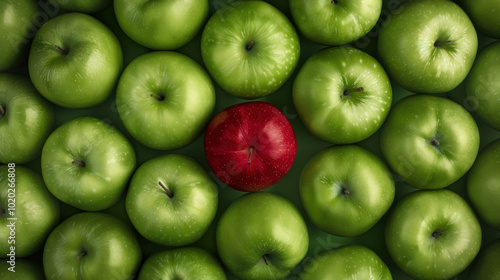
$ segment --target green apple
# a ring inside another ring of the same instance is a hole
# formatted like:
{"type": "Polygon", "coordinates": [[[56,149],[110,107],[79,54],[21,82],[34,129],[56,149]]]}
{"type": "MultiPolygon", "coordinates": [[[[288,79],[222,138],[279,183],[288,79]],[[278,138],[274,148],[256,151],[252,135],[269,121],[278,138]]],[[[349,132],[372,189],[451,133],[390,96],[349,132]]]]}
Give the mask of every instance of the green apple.
{"type": "Polygon", "coordinates": [[[46,278],[50,280],[108,279],[132,279],[140,266],[141,260],[141,250],[133,231],[117,218],[108,214],[100,213],[86,213],[77,214],[68,218],[54,229],[49,236],[45,245],[43,253],[43,264],[46,278]]]}
{"type": "Polygon", "coordinates": [[[34,159],[40,155],[44,143],[52,129],[54,121],[54,114],[52,106],[43,98],[38,93],[28,78],[6,73],[0,73],[0,144],[0,163],[25,163],[34,159]]]}
{"type": "Polygon", "coordinates": [[[486,246],[483,250],[481,250],[478,256],[475,260],[471,268],[468,280],[496,280],[500,279],[500,238],[491,243],[486,246]]]}
{"type": "Polygon", "coordinates": [[[299,115],[306,126],[314,135],[326,141],[342,144],[358,142],[369,137],[379,129],[388,115],[392,100],[392,91],[389,79],[383,68],[378,61],[366,53],[350,47],[336,47],[322,50],[310,57],[301,68],[294,82],[293,89],[293,101],[299,115]]]}
{"type": "Polygon", "coordinates": [[[308,233],[306,225],[298,209],[287,199],[271,193],[256,192],[244,195],[233,202],[225,211],[220,218],[216,230],[216,243],[219,255],[226,268],[238,278],[244,280],[259,280],[264,279],[269,280],[285,278],[305,256],[308,250],[308,233]]]}
{"type": "Polygon", "coordinates": [[[382,129],[380,141],[383,154],[392,170],[405,182],[414,187],[422,189],[439,189],[449,186],[460,178],[470,169],[476,158],[479,148],[479,130],[472,116],[460,105],[446,98],[426,95],[413,95],[398,102],[392,109],[382,129]]]}
{"type": "Polygon", "coordinates": [[[471,202],[478,215],[486,224],[495,229],[500,231],[500,174],[500,139],[497,139],[482,150],[470,171],[467,180],[467,192],[471,202]]]}
{"type": "Polygon", "coordinates": [[[119,81],[116,98],[116,104],[120,117],[129,133],[140,142],[148,147],[161,150],[174,149],[187,145],[200,135],[210,117],[215,105],[215,91],[210,78],[203,68],[187,56],[173,52],[151,52],[138,57],[127,66],[119,81]]]}
{"type": "Polygon", "coordinates": [[[334,146],[322,151],[312,158],[303,169],[300,179],[299,186],[300,197],[305,210],[315,226],[331,234],[342,236],[356,236],[365,232],[375,225],[389,209],[394,200],[395,192],[395,185],[390,171],[378,157],[359,147],[352,145],[345,146],[334,146]]]}
{"type": "Polygon", "coordinates": [[[204,280],[225,280],[226,276],[224,270],[218,260],[205,250],[194,247],[187,247],[183,248],[169,250],[157,253],[149,257],[143,264],[137,280],[165,279],[204,280]]]}
{"type": "Polygon", "coordinates": [[[209,9],[209,0],[157,0],[153,1],[145,0],[114,0],[114,9],[119,25],[128,36],[138,43],[149,48],[159,50],[170,50],[179,48],[189,42],[198,32],[202,27],[208,15],[209,9]]]}
{"type": "Polygon", "coordinates": [[[430,190],[414,192],[401,199],[391,211],[386,224],[385,233],[386,246],[391,257],[399,268],[412,277],[419,279],[449,279],[459,274],[473,261],[480,249],[482,236],[479,223],[473,211],[463,198],[451,191],[444,189],[442,190],[430,190]]]}
{"type": "Polygon", "coordinates": [[[500,74],[500,42],[497,42],[490,45],[480,52],[475,61],[472,69],[466,80],[466,91],[468,100],[475,109],[475,113],[487,124],[493,128],[500,131],[500,81],[498,77],[500,74]]]}
{"type": "Polygon", "coordinates": [[[49,192],[45,186],[41,176],[28,168],[17,165],[11,164],[0,166],[0,209],[0,256],[9,258],[13,257],[15,258],[28,256],[34,253],[42,247],[51,230],[58,224],[60,215],[59,208],[59,203],[49,192]]]}
{"type": "Polygon", "coordinates": [[[293,26],[285,15],[268,3],[259,1],[239,1],[226,5],[220,9],[210,18],[203,31],[201,45],[202,57],[206,67],[212,76],[221,87],[229,93],[239,97],[250,99],[261,97],[276,91],[286,82],[293,72],[298,62],[300,54],[300,44],[298,36],[293,26]]]}
{"type": "Polygon", "coordinates": [[[60,106],[71,108],[84,108],[94,106],[106,100],[113,91],[122,69],[123,57],[119,41],[109,28],[93,17],[82,13],[69,13],[55,17],[42,26],[35,36],[29,55],[29,72],[32,82],[43,97],[60,106]]]}
{"type": "Polygon", "coordinates": [[[378,52],[382,63],[394,82],[413,92],[434,94],[447,92],[455,88],[465,79],[473,64],[476,55],[478,43],[477,35],[473,25],[465,12],[456,4],[451,1],[422,0],[405,2],[398,9],[398,13],[393,14],[383,25],[378,38],[378,52]]]}
{"type": "Polygon", "coordinates": [[[111,4],[112,0],[49,0],[50,3],[56,7],[68,11],[80,12],[89,13],[94,13],[99,11],[105,8],[111,4]]]}
{"type": "Polygon", "coordinates": [[[201,166],[194,160],[185,156],[176,154],[169,154],[152,159],[141,165],[132,177],[126,199],[126,211],[132,223],[138,232],[148,240],[167,246],[180,246],[190,244],[201,238],[208,229],[216,214],[218,203],[218,194],[216,184],[201,166]]]}
{"type": "Polygon", "coordinates": [[[0,279],[7,280],[44,280],[43,273],[36,265],[26,260],[17,259],[13,268],[9,263],[9,260],[0,262],[0,279]]]}
{"type": "Polygon", "coordinates": [[[36,30],[33,22],[38,11],[36,1],[32,0],[4,0],[0,2],[0,49],[2,50],[0,53],[0,71],[6,71],[20,63],[22,60],[26,58],[30,44],[30,40],[36,30]]]}
{"type": "Polygon", "coordinates": [[[482,0],[461,0],[459,2],[463,8],[467,13],[474,24],[475,28],[482,33],[488,36],[495,38],[500,39],[500,18],[498,13],[500,10],[500,1],[482,0]]]}
{"type": "Polygon", "coordinates": [[[131,144],[119,131],[102,121],[92,117],[80,117],[67,122],[55,130],[48,138],[42,150],[41,165],[43,178],[50,192],[58,199],[74,207],[87,211],[98,211],[108,208],[117,202],[136,166],[135,152],[131,144]]]}
{"type": "Polygon", "coordinates": [[[300,275],[300,280],[325,280],[348,279],[367,279],[392,280],[392,275],[387,266],[379,256],[371,250],[363,246],[355,245],[338,248],[324,252],[314,257],[303,270],[300,275]]]}
{"type": "Polygon", "coordinates": [[[349,0],[351,1],[335,0],[328,1],[322,0],[290,0],[290,8],[294,21],[301,32],[305,37],[317,43],[327,45],[340,45],[350,43],[366,35],[375,25],[379,19],[382,7],[382,0],[349,0]]]}

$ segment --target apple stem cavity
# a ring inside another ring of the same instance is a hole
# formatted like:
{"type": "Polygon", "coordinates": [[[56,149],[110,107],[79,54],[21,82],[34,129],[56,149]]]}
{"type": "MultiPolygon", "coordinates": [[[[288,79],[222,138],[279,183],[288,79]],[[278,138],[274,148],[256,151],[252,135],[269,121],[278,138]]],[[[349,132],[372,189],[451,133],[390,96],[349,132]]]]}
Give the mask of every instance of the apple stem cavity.
{"type": "Polygon", "coordinates": [[[78,261],[82,259],[87,253],[87,252],[86,250],[82,250],[79,255],[77,255],[75,259],[77,260],[75,261],[78,261]]]}
{"type": "Polygon", "coordinates": [[[266,265],[270,265],[269,261],[266,257],[266,255],[262,255],[264,256],[262,257],[266,265]]]}
{"type": "Polygon", "coordinates": [[[55,48],[64,55],[67,55],[69,51],[70,50],[66,50],[57,45],[55,45],[55,48]]]}
{"type": "Polygon", "coordinates": [[[251,158],[254,151],[254,147],[252,146],[251,146],[248,148],[249,154],[247,162],[248,166],[251,162],[251,158]]]}
{"type": "Polygon", "coordinates": [[[0,105],[0,118],[4,116],[5,116],[5,108],[4,107],[0,105]]]}
{"type": "Polygon", "coordinates": [[[432,237],[437,238],[438,238],[444,235],[444,233],[440,230],[436,230],[432,233],[432,237]]]}
{"type": "Polygon", "coordinates": [[[76,161],[72,161],[71,163],[78,166],[83,167],[87,166],[86,165],[84,161],[82,160],[74,160],[76,161]]]}
{"type": "Polygon", "coordinates": [[[246,47],[247,51],[250,51],[252,48],[255,42],[253,41],[255,40],[251,40],[246,47]]]}
{"type": "Polygon", "coordinates": [[[173,194],[163,183],[159,181],[158,183],[163,189],[166,193],[169,198],[173,198],[174,195],[173,194]]]}
{"type": "Polygon", "coordinates": [[[438,141],[436,137],[433,137],[431,140],[431,144],[434,146],[439,146],[440,144],[439,139],[438,141]]]}
{"type": "Polygon", "coordinates": [[[363,87],[359,87],[357,88],[350,90],[352,89],[344,89],[343,94],[342,92],[341,98],[347,97],[349,98],[351,97],[351,93],[358,92],[363,92],[364,90],[364,88],[363,87]]]}
{"type": "Polygon", "coordinates": [[[338,4],[338,0],[332,0],[331,3],[332,4],[338,4]]]}
{"type": "Polygon", "coordinates": [[[149,96],[156,98],[158,101],[163,101],[165,98],[163,94],[159,94],[153,93],[149,96]]]}
{"type": "Polygon", "coordinates": [[[439,41],[439,40],[435,42],[434,45],[436,47],[441,47],[445,45],[449,44],[453,42],[452,40],[444,41],[439,41]]]}

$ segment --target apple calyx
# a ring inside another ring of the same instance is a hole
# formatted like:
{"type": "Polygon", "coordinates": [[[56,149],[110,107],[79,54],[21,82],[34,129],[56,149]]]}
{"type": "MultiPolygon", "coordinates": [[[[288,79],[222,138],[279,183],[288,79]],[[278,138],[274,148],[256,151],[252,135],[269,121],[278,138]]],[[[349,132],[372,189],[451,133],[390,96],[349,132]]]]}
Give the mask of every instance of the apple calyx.
{"type": "Polygon", "coordinates": [[[55,45],[55,47],[58,51],[64,55],[67,55],[69,53],[69,49],[67,50],[64,49],[57,45],[55,45]]]}
{"type": "Polygon", "coordinates": [[[432,237],[434,238],[438,238],[444,235],[444,233],[440,230],[436,230],[432,233],[432,237]]]}
{"type": "Polygon", "coordinates": [[[0,118],[4,117],[5,115],[5,108],[4,107],[0,105],[0,118]]]}
{"type": "Polygon", "coordinates": [[[163,94],[160,94],[152,93],[150,96],[157,99],[157,100],[161,102],[162,101],[166,98],[165,97],[163,94]]]}
{"type": "Polygon", "coordinates": [[[441,47],[445,45],[449,44],[453,42],[452,40],[444,41],[437,40],[434,44],[435,47],[441,47]]]}
{"type": "Polygon", "coordinates": [[[431,145],[435,146],[439,146],[440,144],[439,140],[435,137],[432,137],[431,141],[431,145]]]}
{"type": "Polygon", "coordinates": [[[87,253],[87,251],[83,249],[82,249],[79,255],[77,255],[75,259],[77,260],[75,261],[78,261],[82,259],[87,253]]]}
{"type": "Polygon", "coordinates": [[[268,255],[263,255],[263,257],[262,257],[266,265],[270,265],[270,263],[266,256],[268,255]]]}
{"type": "Polygon", "coordinates": [[[86,166],[85,162],[82,160],[75,160],[71,162],[72,164],[82,167],[82,168],[86,166]]]}
{"type": "Polygon", "coordinates": [[[251,40],[246,47],[246,50],[249,51],[251,50],[255,42],[253,41],[255,40],[251,40]]]}
{"type": "Polygon", "coordinates": [[[248,166],[251,162],[251,158],[254,151],[254,147],[252,146],[251,145],[248,149],[249,154],[247,162],[248,166]]]}
{"type": "Polygon", "coordinates": [[[342,194],[346,196],[349,196],[350,194],[350,190],[349,190],[345,188],[342,189],[342,194]]]}
{"type": "Polygon", "coordinates": [[[174,194],[160,181],[158,183],[163,189],[166,193],[169,198],[173,198],[174,194]]]}
{"type": "Polygon", "coordinates": [[[347,89],[349,88],[344,89],[344,90],[341,96],[342,100],[345,97],[350,98],[353,92],[354,93],[359,92],[363,92],[364,90],[364,88],[362,87],[357,87],[359,88],[351,89],[347,89]]]}

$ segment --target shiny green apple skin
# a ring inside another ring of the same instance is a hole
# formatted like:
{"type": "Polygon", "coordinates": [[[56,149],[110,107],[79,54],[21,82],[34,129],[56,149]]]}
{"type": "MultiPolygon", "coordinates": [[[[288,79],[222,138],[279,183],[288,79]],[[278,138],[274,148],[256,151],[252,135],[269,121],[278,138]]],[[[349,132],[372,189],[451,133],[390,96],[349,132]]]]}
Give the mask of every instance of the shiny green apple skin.
{"type": "Polygon", "coordinates": [[[55,6],[66,11],[82,12],[87,13],[94,13],[104,9],[111,4],[112,0],[48,0],[54,5],[58,5],[55,6]]]}
{"type": "Polygon", "coordinates": [[[500,279],[500,238],[491,243],[486,246],[479,254],[472,265],[469,275],[469,280],[495,280],[500,279]]]}
{"type": "Polygon", "coordinates": [[[129,180],[136,166],[136,158],[134,149],[128,140],[117,130],[106,123],[93,117],[79,117],[65,123],[52,132],[43,147],[41,159],[41,166],[43,178],[48,189],[58,199],[74,207],[87,211],[98,211],[108,208],[118,201],[129,180]]]}
{"type": "Polygon", "coordinates": [[[28,66],[31,79],[36,89],[48,100],[60,106],[70,108],[85,108],[94,106],[101,103],[108,98],[113,91],[122,69],[123,57],[119,41],[109,28],[93,17],[82,13],[68,13],[56,17],[50,20],[40,28],[35,37],[30,52],[28,66]]]}
{"type": "Polygon", "coordinates": [[[413,192],[401,199],[391,211],[386,223],[385,234],[386,246],[391,257],[398,267],[409,275],[417,279],[450,279],[460,273],[471,263],[478,253],[481,245],[482,234],[480,225],[473,211],[464,199],[457,194],[447,189],[441,190],[428,190],[413,192]]]}
{"type": "Polygon", "coordinates": [[[32,263],[28,261],[21,259],[15,259],[15,272],[9,271],[10,264],[6,261],[0,262],[0,279],[7,280],[44,280],[43,274],[42,270],[37,267],[32,263]]]}
{"type": "Polygon", "coordinates": [[[304,168],[300,177],[299,190],[301,201],[307,213],[314,225],[326,232],[339,236],[356,236],[365,232],[375,225],[384,214],[388,211],[394,200],[395,192],[395,186],[390,171],[380,159],[371,153],[359,147],[352,145],[345,146],[334,146],[322,151],[313,157],[304,168]]]}
{"type": "Polygon", "coordinates": [[[378,255],[367,247],[356,245],[351,245],[323,252],[313,257],[300,275],[300,280],[326,280],[349,279],[367,279],[392,280],[392,276],[388,267],[378,255]]]}
{"type": "Polygon", "coordinates": [[[10,247],[14,245],[16,258],[25,257],[31,255],[42,247],[47,237],[53,228],[59,223],[60,213],[60,206],[59,201],[52,196],[45,186],[41,176],[37,173],[25,167],[18,165],[9,164],[0,166],[0,202],[0,211],[2,214],[0,217],[0,254],[4,257],[10,253],[10,247]],[[12,244],[9,238],[11,229],[8,225],[12,222],[9,218],[16,218],[15,223],[15,238],[12,244]],[[12,202],[15,202],[15,207],[14,216],[10,215],[8,204],[12,202]],[[15,197],[11,196],[14,192],[15,197]],[[14,177],[8,174],[14,174],[14,177]]]}
{"type": "Polygon", "coordinates": [[[114,9],[119,25],[128,36],[138,43],[149,48],[157,50],[172,50],[180,47],[191,41],[202,27],[208,15],[209,9],[209,0],[157,0],[153,1],[145,0],[114,0],[114,9]]]}
{"type": "Polygon", "coordinates": [[[262,97],[272,93],[279,89],[288,79],[292,74],[297,65],[300,54],[300,44],[298,36],[293,26],[285,15],[268,3],[261,1],[238,1],[227,5],[216,12],[209,20],[205,26],[202,36],[201,48],[203,61],[210,74],[221,87],[229,93],[242,98],[251,99],[262,97]]]}
{"type": "Polygon", "coordinates": [[[36,30],[33,23],[38,9],[36,1],[30,0],[5,0],[0,2],[0,49],[2,50],[0,53],[0,72],[8,70],[20,63],[27,56],[32,36],[36,30]]]}
{"type": "Polygon", "coordinates": [[[126,211],[132,223],[138,232],[147,239],[156,243],[168,246],[181,246],[190,244],[201,238],[208,229],[214,218],[218,207],[218,193],[216,184],[202,167],[195,160],[179,154],[169,154],[149,160],[138,168],[131,180],[126,199],[126,211]]]}
{"type": "Polygon", "coordinates": [[[320,44],[327,45],[341,45],[353,42],[367,34],[375,25],[379,19],[382,7],[382,0],[362,0],[340,1],[308,0],[290,0],[290,9],[295,23],[302,34],[308,39],[320,44]]]}
{"type": "Polygon", "coordinates": [[[188,57],[179,53],[163,51],[165,52],[152,52],[138,57],[127,66],[120,79],[117,90],[116,103],[118,111],[127,131],[136,139],[144,145],[154,149],[167,150],[179,148],[190,143],[201,134],[213,111],[216,98],[213,84],[209,76],[201,66],[188,57]]]}
{"type": "Polygon", "coordinates": [[[132,230],[117,218],[108,214],[85,212],[71,216],[56,227],[49,236],[45,245],[43,253],[43,264],[46,278],[50,280],[109,279],[133,279],[141,263],[141,250],[138,242],[132,230]]]}
{"type": "Polygon", "coordinates": [[[348,47],[334,47],[322,50],[311,56],[301,68],[294,82],[292,95],[294,104],[301,119],[311,133],[323,140],[339,144],[355,143],[367,138],[378,130],[388,115],[392,100],[392,88],[388,77],[380,63],[369,55],[359,50],[348,47]]]}
{"type": "Polygon", "coordinates": [[[245,280],[276,280],[285,278],[305,256],[308,250],[308,234],[307,227],[298,209],[288,200],[272,193],[257,192],[247,194],[234,201],[225,211],[219,220],[216,230],[216,242],[219,255],[223,263],[230,272],[240,279],[245,280]]]}
{"type": "Polygon", "coordinates": [[[392,109],[382,129],[380,141],[383,155],[391,169],[406,183],[416,188],[423,189],[439,189],[449,186],[465,174],[473,164],[479,151],[479,130],[472,116],[460,105],[446,98],[427,95],[412,95],[398,102],[392,109]]]}
{"type": "Polygon", "coordinates": [[[20,164],[28,162],[40,156],[43,145],[46,139],[52,130],[54,121],[54,113],[52,105],[40,96],[28,78],[21,76],[5,73],[0,73],[0,144],[0,163],[16,163],[20,164]]]}
{"type": "Polygon", "coordinates": [[[495,229],[500,231],[500,174],[500,139],[497,139],[482,150],[475,162],[468,175],[467,182],[467,192],[471,202],[478,215],[486,224],[495,229]]]}
{"type": "Polygon", "coordinates": [[[495,42],[480,52],[475,61],[472,69],[466,80],[466,91],[470,105],[474,108],[474,112],[487,124],[493,128],[500,131],[500,81],[498,78],[500,75],[500,42],[495,42]]]}
{"type": "Polygon", "coordinates": [[[473,64],[477,52],[478,40],[476,32],[472,23],[465,12],[456,4],[450,1],[421,0],[404,2],[398,9],[399,13],[394,14],[383,26],[378,37],[378,51],[380,59],[392,80],[407,90],[419,93],[435,94],[447,92],[455,88],[465,79],[473,64]]]}
{"type": "Polygon", "coordinates": [[[500,39],[500,17],[497,15],[500,10],[500,1],[480,0],[460,0],[459,3],[467,13],[474,24],[475,28],[480,32],[490,37],[500,39]]]}
{"type": "Polygon", "coordinates": [[[181,278],[187,280],[197,280],[201,279],[206,280],[225,280],[226,276],[224,270],[219,261],[206,251],[202,249],[194,247],[183,247],[185,248],[173,249],[157,253],[149,257],[144,263],[138,276],[138,280],[165,279],[177,279],[181,278]]]}

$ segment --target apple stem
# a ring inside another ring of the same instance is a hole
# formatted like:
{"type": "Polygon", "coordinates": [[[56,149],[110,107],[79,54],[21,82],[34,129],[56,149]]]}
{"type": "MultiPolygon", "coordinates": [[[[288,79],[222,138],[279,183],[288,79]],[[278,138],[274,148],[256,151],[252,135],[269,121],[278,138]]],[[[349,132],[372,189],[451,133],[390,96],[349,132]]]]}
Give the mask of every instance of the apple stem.
{"type": "Polygon", "coordinates": [[[452,40],[447,40],[449,41],[436,41],[434,44],[435,47],[440,47],[444,45],[452,43],[452,40]]]}
{"type": "Polygon", "coordinates": [[[434,146],[439,146],[440,144],[439,139],[438,141],[436,137],[433,137],[431,140],[431,144],[434,146]]]}
{"type": "Polygon", "coordinates": [[[78,256],[77,255],[75,259],[78,261],[88,253],[84,250],[82,250],[78,256]]]}
{"type": "Polygon", "coordinates": [[[264,256],[262,257],[266,265],[269,265],[270,264],[267,258],[266,259],[266,255],[262,255],[264,256]]]}
{"type": "Polygon", "coordinates": [[[4,116],[5,116],[5,111],[4,107],[0,105],[0,118],[4,116]]]}
{"type": "Polygon", "coordinates": [[[432,237],[437,238],[442,236],[445,234],[440,230],[436,230],[432,233],[432,237]]]}
{"type": "Polygon", "coordinates": [[[68,50],[64,50],[64,49],[57,45],[55,45],[55,48],[62,53],[62,54],[67,55],[69,51],[68,50]]]}
{"type": "Polygon", "coordinates": [[[363,87],[359,87],[351,90],[349,89],[344,89],[343,94],[342,93],[341,98],[346,97],[351,97],[351,93],[354,92],[363,92],[364,90],[364,88],[363,87]]]}
{"type": "Polygon", "coordinates": [[[86,165],[84,161],[82,160],[77,160],[70,162],[75,165],[77,165],[81,167],[85,167],[86,165]]]}
{"type": "Polygon", "coordinates": [[[344,195],[350,195],[350,191],[347,189],[343,189],[342,192],[344,195]]]}
{"type": "Polygon", "coordinates": [[[247,149],[249,150],[249,154],[247,162],[247,164],[250,164],[251,163],[251,159],[254,149],[254,148],[255,147],[251,146],[247,149]]]}
{"type": "Polygon", "coordinates": [[[246,48],[248,51],[251,50],[255,42],[253,41],[255,40],[251,40],[247,46],[246,48]]]}
{"type": "Polygon", "coordinates": [[[155,98],[159,101],[163,101],[165,98],[164,96],[160,94],[152,93],[150,96],[155,98]]]}
{"type": "Polygon", "coordinates": [[[338,4],[338,0],[332,0],[331,3],[332,4],[338,4]]]}
{"type": "Polygon", "coordinates": [[[173,198],[173,194],[163,183],[159,181],[158,183],[164,190],[169,198],[173,198]]]}

